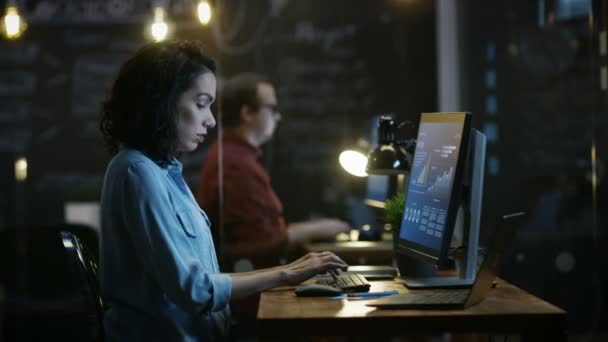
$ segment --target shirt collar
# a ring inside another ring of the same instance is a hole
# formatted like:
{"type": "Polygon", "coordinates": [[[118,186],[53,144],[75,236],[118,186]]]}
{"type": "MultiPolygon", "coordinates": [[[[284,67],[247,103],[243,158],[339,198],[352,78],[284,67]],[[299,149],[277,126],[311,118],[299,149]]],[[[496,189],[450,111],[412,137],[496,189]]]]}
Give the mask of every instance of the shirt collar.
{"type": "Polygon", "coordinates": [[[152,160],[161,170],[167,173],[181,173],[183,169],[182,163],[174,157],[171,157],[168,163],[163,163],[162,161],[151,158],[150,155],[141,150],[127,147],[125,145],[121,145],[120,148],[121,151],[126,150],[131,150],[141,154],[152,160]]]}
{"type": "Polygon", "coordinates": [[[175,173],[181,173],[183,169],[183,166],[181,162],[179,161],[174,157],[172,157],[168,164],[167,164],[163,167],[162,165],[161,168],[167,169],[168,172],[175,173]]]}
{"type": "Polygon", "coordinates": [[[256,157],[260,157],[262,154],[262,150],[259,148],[249,143],[246,139],[232,131],[228,130],[224,130],[222,140],[225,142],[230,142],[236,144],[255,155],[256,157]]]}

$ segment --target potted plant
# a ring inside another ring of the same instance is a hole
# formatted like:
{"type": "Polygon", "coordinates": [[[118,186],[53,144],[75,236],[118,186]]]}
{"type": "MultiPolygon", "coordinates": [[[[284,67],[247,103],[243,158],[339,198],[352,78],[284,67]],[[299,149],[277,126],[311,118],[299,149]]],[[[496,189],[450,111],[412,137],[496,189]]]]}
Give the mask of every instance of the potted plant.
{"type": "Polygon", "coordinates": [[[403,216],[406,198],[405,192],[398,192],[392,197],[385,201],[385,223],[390,224],[392,229],[394,239],[398,239],[399,230],[403,216]]]}

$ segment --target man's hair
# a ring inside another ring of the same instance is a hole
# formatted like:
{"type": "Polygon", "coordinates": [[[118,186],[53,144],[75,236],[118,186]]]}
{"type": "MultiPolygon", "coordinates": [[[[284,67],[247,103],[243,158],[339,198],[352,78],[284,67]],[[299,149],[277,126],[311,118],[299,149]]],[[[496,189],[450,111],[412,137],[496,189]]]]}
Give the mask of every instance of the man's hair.
{"type": "Polygon", "coordinates": [[[270,83],[264,76],[253,73],[243,73],[235,76],[226,81],[222,88],[222,93],[220,97],[220,107],[222,124],[227,127],[234,127],[240,125],[241,121],[240,115],[241,109],[245,105],[254,111],[259,109],[258,85],[262,83],[270,83]]]}
{"type": "Polygon", "coordinates": [[[216,67],[214,61],[203,53],[200,43],[191,41],[168,41],[147,44],[142,47],[122,65],[105,101],[103,101],[99,126],[107,149],[112,155],[116,154],[121,146],[138,149],[147,154],[152,158],[161,162],[168,162],[176,153],[177,129],[177,103],[179,96],[189,89],[200,75],[209,72],[215,74],[216,67]]]}

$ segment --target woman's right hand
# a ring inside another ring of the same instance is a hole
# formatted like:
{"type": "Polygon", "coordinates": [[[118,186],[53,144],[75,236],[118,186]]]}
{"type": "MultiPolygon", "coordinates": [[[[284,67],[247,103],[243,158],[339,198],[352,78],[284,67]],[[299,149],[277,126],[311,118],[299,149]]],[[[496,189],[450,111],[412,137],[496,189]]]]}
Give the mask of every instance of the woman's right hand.
{"type": "Polygon", "coordinates": [[[347,270],[348,265],[334,253],[326,251],[321,253],[315,252],[309,253],[293,262],[286,265],[282,266],[282,274],[283,282],[290,285],[296,285],[318,274],[325,273],[330,270],[335,269],[347,270]]]}

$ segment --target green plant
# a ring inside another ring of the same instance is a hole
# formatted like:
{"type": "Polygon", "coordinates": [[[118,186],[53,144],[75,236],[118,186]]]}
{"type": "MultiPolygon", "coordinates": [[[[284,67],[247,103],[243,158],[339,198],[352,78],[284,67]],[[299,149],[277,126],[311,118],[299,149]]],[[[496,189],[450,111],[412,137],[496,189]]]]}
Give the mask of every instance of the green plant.
{"type": "Polygon", "coordinates": [[[385,217],[386,223],[390,224],[394,227],[399,227],[401,223],[404,211],[404,208],[406,197],[404,192],[399,192],[385,202],[385,217]]]}

